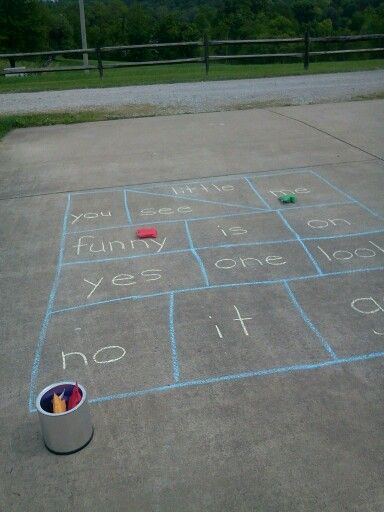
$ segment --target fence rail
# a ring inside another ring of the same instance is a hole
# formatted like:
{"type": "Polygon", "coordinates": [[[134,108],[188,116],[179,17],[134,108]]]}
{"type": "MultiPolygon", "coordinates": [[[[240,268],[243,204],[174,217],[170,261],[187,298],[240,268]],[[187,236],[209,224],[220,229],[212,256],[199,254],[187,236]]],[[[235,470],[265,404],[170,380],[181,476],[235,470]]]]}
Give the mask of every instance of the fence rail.
{"type": "Polygon", "coordinates": [[[352,36],[311,37],[307,31],[303,37],[236,40],[208,40],[206,35],[202,41],[196,41],[165,43],[156,43],[99,47],[94,48],[47,51],[42,52],[8,53],[0,54],[0,58],[9,59],[11,67],[14,68],[17,60],[30,57],[51,57],[59,55],[95,54],[97,61],[97,65],[26,68],[22,70],[18,69],[9,69],[1,71],[0,75],[40,73],[70,71],[98,70],[101,79],[105,69],[145,66],[201,62],[205,64],[206,71],[208,75],[210,61],[254,59],[278,59],[285,58],[302,59],[305,69],[308,69],[311,57],[359,53],[373,53],[384,52],[384,47],[328,50],[320,51],[310,51],[310,43],[322,43],[326,44],[337,43],[364,42],[378,40],[384,40],[384,34],[367,34],[352,36]],[[196,57],[162,60],[149,60],[138,62],[134,61],[103,64],[102,55],[109,52],[114,52],[144,49],[175,48],[184,48],[182,47],[202,48],[203,56],[196,57]],[[267,45],[269,44],[302,44],[302,51],[297,52],[251,53],[224,55],[211,53],[209,48],[236,45],[267,45]]]}

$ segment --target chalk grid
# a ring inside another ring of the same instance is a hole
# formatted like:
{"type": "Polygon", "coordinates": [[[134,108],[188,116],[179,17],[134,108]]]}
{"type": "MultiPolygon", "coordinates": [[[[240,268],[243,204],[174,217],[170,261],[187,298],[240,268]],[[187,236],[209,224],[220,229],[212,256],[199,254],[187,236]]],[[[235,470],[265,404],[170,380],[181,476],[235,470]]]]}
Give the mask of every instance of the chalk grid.
{"type": "Polygon", "coordinates": [[[148,192],[147,188],[170,186],[170,183],[131,187],[125,187],[84,192],[69,193],[63,219],[59,253],[51,291],[38,339],[31,374],[29,405],[30,412],[36,412],[34,403],[41,356],[43,351],[51,316],[66,312],[108,303],[132,300],[144,300],[149,297],[168,296],[168,324],[170,355],[173,372],[173,382],[161,386],[129,391],[105,396],[94,397],[88,400],[92,403],[131,397],[220,382],[241,380],[254,377],[316,369],[331,366],[384,357],[384,352],[373,352],[347,357],[339,357],[332,346],[312,321],[292,290],[289,282],[318,279],[333,276],[384,270],[382,266],[376,267],[360,268],[334,272],[324,272],[318,262],[308,248],[308,241],[340,238],[384,232],[384,225],[379,229],[330,236],[308,237],[301,237],[289,223],[284,212],[305,208],[326,208],[330,206],[357,205],[374,217],[384,221],[383,217],[312,170],[305,169],[259,174],[212,178],[183,182],[176,182],[175,186],[198,183],[210,184],[227,180],[246,183],[264,207],[260,208],[230,203],[212,201],[188,196],[184,197],[156,192],[148,192]],[[175,302],[179,294],[204,290],[245,286],[264,286],[276,284],[283,286],[290,301],[303,321],[318,339],[329,359],[310,363],[268,368],[183,381],[179,366],[177,341],[175,333],[174,316],[175,302]],[[69,265],[80,265],[86,263],[142,258],[155,255],[146,253],[137,255],[102,259],[64,262],[65,243],[67,235],[119,228],[131,228],[152,224],[174,223],[184,226],[186,236],[189,244],[188,248],[165,251],[160,254],[189,253],[193,255],[202,275],[204,286],[176,289],[141,295],[130,295],[101,301],[89,302],[69,307],[55,309],[56,300],[63,268],[69,265]],[[290,243],[298,242],[313,266],[314,273],[278,279],[218,284],[211,284],[199,250],[251,246],[274,243],[290,243]],[[228,218],[274,211],[293,236],[292,240],[277,240],[204,246],[195,246],[190,230],[190,223],[203,220],[228,218]],[[296,174],[312,175],[338,193],[344,199],[337,202],[289,206],[289,211],[286,207],[272,208],[255,184],[258,178],[296,174]],[[200,202],[248,209],[243,213],[233,213],[193,217],[182,220],[156,220],[137,223],[133,223],[128,198],[128,192],[200,202]],[[127,224],[74,231],[67,231],[72,197],[82,195],[112,192],[122,192],[127,224]]]}

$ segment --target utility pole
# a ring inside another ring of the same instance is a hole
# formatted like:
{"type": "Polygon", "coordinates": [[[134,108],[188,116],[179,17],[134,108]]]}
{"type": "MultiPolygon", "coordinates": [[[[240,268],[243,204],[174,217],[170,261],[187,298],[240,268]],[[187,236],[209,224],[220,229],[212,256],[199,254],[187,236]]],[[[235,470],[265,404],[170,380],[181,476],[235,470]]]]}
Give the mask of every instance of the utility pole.
{"type": "MultiPolygon", "coordinates": [[[[79,0],[80,21],[81,33],[82,45],[82,49],[87,49],[86,27],[85,24],[84,2],[84,0],[79,0]]],[[[84,66],[88,66],[88,53],[83,53],[83,64],[84,66]]]]}

